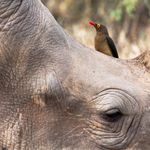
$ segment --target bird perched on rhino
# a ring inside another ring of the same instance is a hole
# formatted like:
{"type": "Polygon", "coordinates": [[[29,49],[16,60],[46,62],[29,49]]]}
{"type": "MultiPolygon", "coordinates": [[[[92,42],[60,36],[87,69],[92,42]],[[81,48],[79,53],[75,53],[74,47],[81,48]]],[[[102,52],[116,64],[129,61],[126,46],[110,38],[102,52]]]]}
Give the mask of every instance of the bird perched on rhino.
{"type": "Polygon", "coordinates": [[[94,26],[96,30],[96,34],[94,39],[95,49],[98,51],[111,56],[118,58],[118,55],[117,50],[114,43],[112,39],[109,35],[108,31],[105,25],[101,24],[98,24],[90,21],[89,23],[94,26]]]}

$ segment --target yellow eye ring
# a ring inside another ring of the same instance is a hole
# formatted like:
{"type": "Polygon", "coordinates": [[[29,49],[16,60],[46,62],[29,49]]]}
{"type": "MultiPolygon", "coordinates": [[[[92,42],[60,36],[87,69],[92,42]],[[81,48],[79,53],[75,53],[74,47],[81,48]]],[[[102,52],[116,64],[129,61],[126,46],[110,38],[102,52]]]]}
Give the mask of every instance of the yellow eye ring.
{"type": "Polygon", "coordinates": [[[100,27],[100,24],[97,24],[97,27],[100,27]]]}

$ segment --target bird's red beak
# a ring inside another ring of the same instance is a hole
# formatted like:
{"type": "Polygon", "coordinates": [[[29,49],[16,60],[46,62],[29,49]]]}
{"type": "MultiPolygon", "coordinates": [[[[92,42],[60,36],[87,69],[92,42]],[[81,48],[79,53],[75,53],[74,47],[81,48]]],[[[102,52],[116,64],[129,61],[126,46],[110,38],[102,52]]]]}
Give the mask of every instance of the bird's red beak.
{"type": "Polygon", "coordinates": [[[95,23],[91,21],[89,23],[94,26],[95,26],[95,23]]]}

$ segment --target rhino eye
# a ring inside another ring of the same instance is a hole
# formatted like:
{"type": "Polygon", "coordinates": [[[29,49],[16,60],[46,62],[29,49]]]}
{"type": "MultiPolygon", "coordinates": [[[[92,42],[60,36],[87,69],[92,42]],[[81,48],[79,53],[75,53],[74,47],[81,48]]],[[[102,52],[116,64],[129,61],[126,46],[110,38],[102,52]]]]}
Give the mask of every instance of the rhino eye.
{"type": "Polygon", "coordinates": [[[116,109],[111,109],[111,110],[104,112],[102,116],[105,120],[112,122],[114,122],[121,118],[122,116],[122,112],[121,114],[120,110],[116,109]]]}

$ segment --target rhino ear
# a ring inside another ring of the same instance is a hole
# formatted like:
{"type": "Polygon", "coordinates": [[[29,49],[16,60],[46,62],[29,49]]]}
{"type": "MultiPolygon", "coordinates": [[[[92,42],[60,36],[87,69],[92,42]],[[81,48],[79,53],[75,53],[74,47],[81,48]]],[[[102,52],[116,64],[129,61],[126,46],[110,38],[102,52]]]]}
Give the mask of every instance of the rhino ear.
{"type": "Polygon", "coordinates": [[[135,60],[139,60],[137,61],[141,64],[137,64],[141,66],[138,67],[145,67],[148,72],[150,69],[150,50],[148,50],[146,51],[139,56],[134,59],[135,60]]]}

